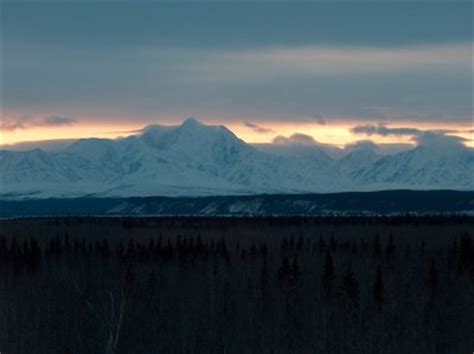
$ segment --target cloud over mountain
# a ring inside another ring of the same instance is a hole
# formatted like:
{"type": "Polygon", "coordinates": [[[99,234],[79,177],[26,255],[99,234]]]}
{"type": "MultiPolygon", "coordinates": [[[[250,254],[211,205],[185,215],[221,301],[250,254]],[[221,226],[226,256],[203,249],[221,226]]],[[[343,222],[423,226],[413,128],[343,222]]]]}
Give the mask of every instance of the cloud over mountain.
{"type": "Polygon", "coordinates": [[[414,137],[414,141],[416,142],[418,146],[422,146],[439,149],[445,150],[456,149],[465,149],[464,141],[468,140],[458,136],[445,135],[445,134],[428,131],[426,131],[414,137]]]}
{"type": "Polygon", "coordinates": [[[318,144],[317,142],[312,136],[301,133],[295,133],[288,137],[286,137],[281,135],[277,136],[273,139],[273,143],[275,144],[284,145],[292,144],[303,145],[314,145],[318,144]]]}

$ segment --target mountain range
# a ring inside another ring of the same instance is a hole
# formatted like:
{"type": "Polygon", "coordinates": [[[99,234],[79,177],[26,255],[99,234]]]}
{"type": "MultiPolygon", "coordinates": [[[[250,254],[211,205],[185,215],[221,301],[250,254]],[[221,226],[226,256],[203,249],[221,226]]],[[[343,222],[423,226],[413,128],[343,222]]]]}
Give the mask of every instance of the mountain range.
{"type": "Polygon", "coordinates": [[[244,142],[225,127],[205,125],[190,117],[179,126],[148,126],[139,134],[113,140],[92,138],[79,140],[56,151],[37,149],[26,151],[0,150],[0,197],[4,199],[95,197],[191,196],[306,193],[328,193],[348,191],[366,191],[400,189],[428,190],[436,189],[474,190],[474,151],[468,148],[443,149],[421,146],[391,155],[381,155],[369,147],[361,147],[339,157],[331,156],[323,147],[292,146],[282,150],[260,149],[244,142]]]}

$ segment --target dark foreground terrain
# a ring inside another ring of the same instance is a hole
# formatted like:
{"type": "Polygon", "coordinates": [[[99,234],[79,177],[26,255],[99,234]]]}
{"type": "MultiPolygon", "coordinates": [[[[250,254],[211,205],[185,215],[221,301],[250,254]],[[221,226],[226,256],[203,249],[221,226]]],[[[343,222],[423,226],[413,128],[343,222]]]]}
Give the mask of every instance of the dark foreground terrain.
{"type": "Polygon", "coordinates": [[[466,217],[367,217],[363,218],[57,218],[0,220],[0,353],[5,354],[58,354],[251,353],[374,353],[471,353],[474,349],[474,254],[471,231],[474,225],[474,219],[466,217]]]}
{"type": "Polygon", "coordinates": [[[474,191],[432,190],[427,191],[405,190],[390,190],[373,192],[352,192],[313,194],[272,194],[229,196],[183,197],[146,197],[108,198],[92,197],[35,199],[35,195],[29,195],[31,199],[15,200],[15,195],[0,194],[0,217],[37,216],[95,216],[99,215],[108,216],[258,216],[319,216],[350,215],[355,216],[396,215],[410,213],[419,215],[450,214],[471,214],[474,209],[474,191]]]}

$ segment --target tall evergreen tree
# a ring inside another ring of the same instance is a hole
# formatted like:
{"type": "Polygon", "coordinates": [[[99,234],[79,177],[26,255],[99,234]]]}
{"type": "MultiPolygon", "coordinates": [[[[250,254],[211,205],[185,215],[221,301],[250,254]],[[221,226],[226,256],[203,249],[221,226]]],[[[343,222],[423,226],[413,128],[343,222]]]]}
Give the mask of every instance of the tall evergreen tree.
{"type": "Polygon", "coordinates": [[[432,292],[432,295],[435,295],[436,291],[437,291],[439,283],[439,273],[436,266],[435,258],[433,257],[432,259],[428,277],[428,285],[432,292]]]}
{"type": "Polygon", "coordinates": [[[379,257],[381,254],[381,249],[380,236],[378,232],[375,235],[374,239],[373,250],[373,255],[377,257],[379,257]]]}
{"type": "Polygon", "coordinates": [[[377,304],[380,305],[384,302],[384,289],[382,272],[380,264],[377,268],[374,285],[373,288],[374,297],[377,304]]]}
{"type": "Polygon", "coordinates": [[[395,250],[395,245],[392,232],[391,234],[390,232],[386,250],[386,254],[388,258],[392,258],[394,254],[395,250]]]}
{"type": "Polygon", "coordinates": [[[460,265],[461,271],[474,271],[474,246],[471,237],[466,231],[461,237],[459,249],[460,253],[459,255],[460,259],[460,265]]]}
{"type": "Polygon", "coordinates": [[[324,262],[322,281],[323,288],[326,294],[326,295],[331,296],[333,291],[333,285],[335,276],[334,273],[334,268],[332,255],[330,250],[327,250],[324,262]]]}
{"type": "Polygon", "coordinates": [[[351,302],[357,309],[359,305],[359,285],[358,281],[355,276],[355,273],[352,271],[350,266],[349,266],[346,271],[343,277],[343,290],[345,294],[351,302]]]}

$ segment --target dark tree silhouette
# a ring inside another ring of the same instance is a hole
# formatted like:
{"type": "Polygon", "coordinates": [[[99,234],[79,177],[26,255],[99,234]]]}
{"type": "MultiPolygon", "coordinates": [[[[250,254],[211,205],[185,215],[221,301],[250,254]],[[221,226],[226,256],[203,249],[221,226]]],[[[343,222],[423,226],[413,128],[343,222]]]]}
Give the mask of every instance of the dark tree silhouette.
{"type": "Polygon", "coordinates": [[[386,254],[389,259],[392,258],[395,252],[395,245],[392,232],[391,234],[390,232],[389,237],[386,250],[386,254]]]}
{"type": "Polygon", "coordinates": [[[375,353],[429,353],[446,354],[470,352],[474,344],[472,340],[474,309],[469,292],[472,288],[473,250],[472,237],[464,231],[472,228],[474,218],[458,217],[425,217],[405,215],[396,217],[298,218],[62,218],[0,220],[0,351],[7,353],[103,353],[110,354],[189,353],[269,354],[306,353],[356,354],[375,353]],[[377,234],[388,236],[382,247],[377,247],[377,234]],[[421,255],[422,239],[426,244],[421,255]]]}
{"type": "Polygon", "coordinates": [[[379,306],[384,302],[384,286],[383,282],[381,266],[379,265],[377,268],[375,278],[373,289],[374,298],[376,302],[379,306]]]}
{"type": "Polygon", "coordinates": [[[378,232],[375,235],[374,239],[373,248],[373,254],[375,257],[379,257],[381,254],[381,249],[380,236],[378,232]]]}
{"type": "Polygon", "coordinates": [[[433,296],[435,295],[438,288],[439,282],[439,272],[436,266],[434,256],[431,261],[430,269],[429,270],[428,285],[431,290],[433,296]]]}
{"type": "Polygon", "coordinates": [[[343,277],[343,290],[345,294],[350,301],[354,306],[356,308],[360,307],[359,306],[359,284],[357,280],[354,272],[352,271],[350,266],[349,266],[346,271],[343,277]]]}
{"type": "Polygon", "coordinates": [[[329,297],[332,295],[333,289],[334,277],[335,279],[333,260],[330,249],[328,250],[325,257],[323,270],[322,281],[323,289],[324,289],[327,296],[329,297]]]}
{"type": "Polygon", "coordinates": [[[474,271],[474,248],[472,240],[469,234],[466,232],[461,236],[460,243],[460,265],[461,271],[472,272],[474,271]]]}

